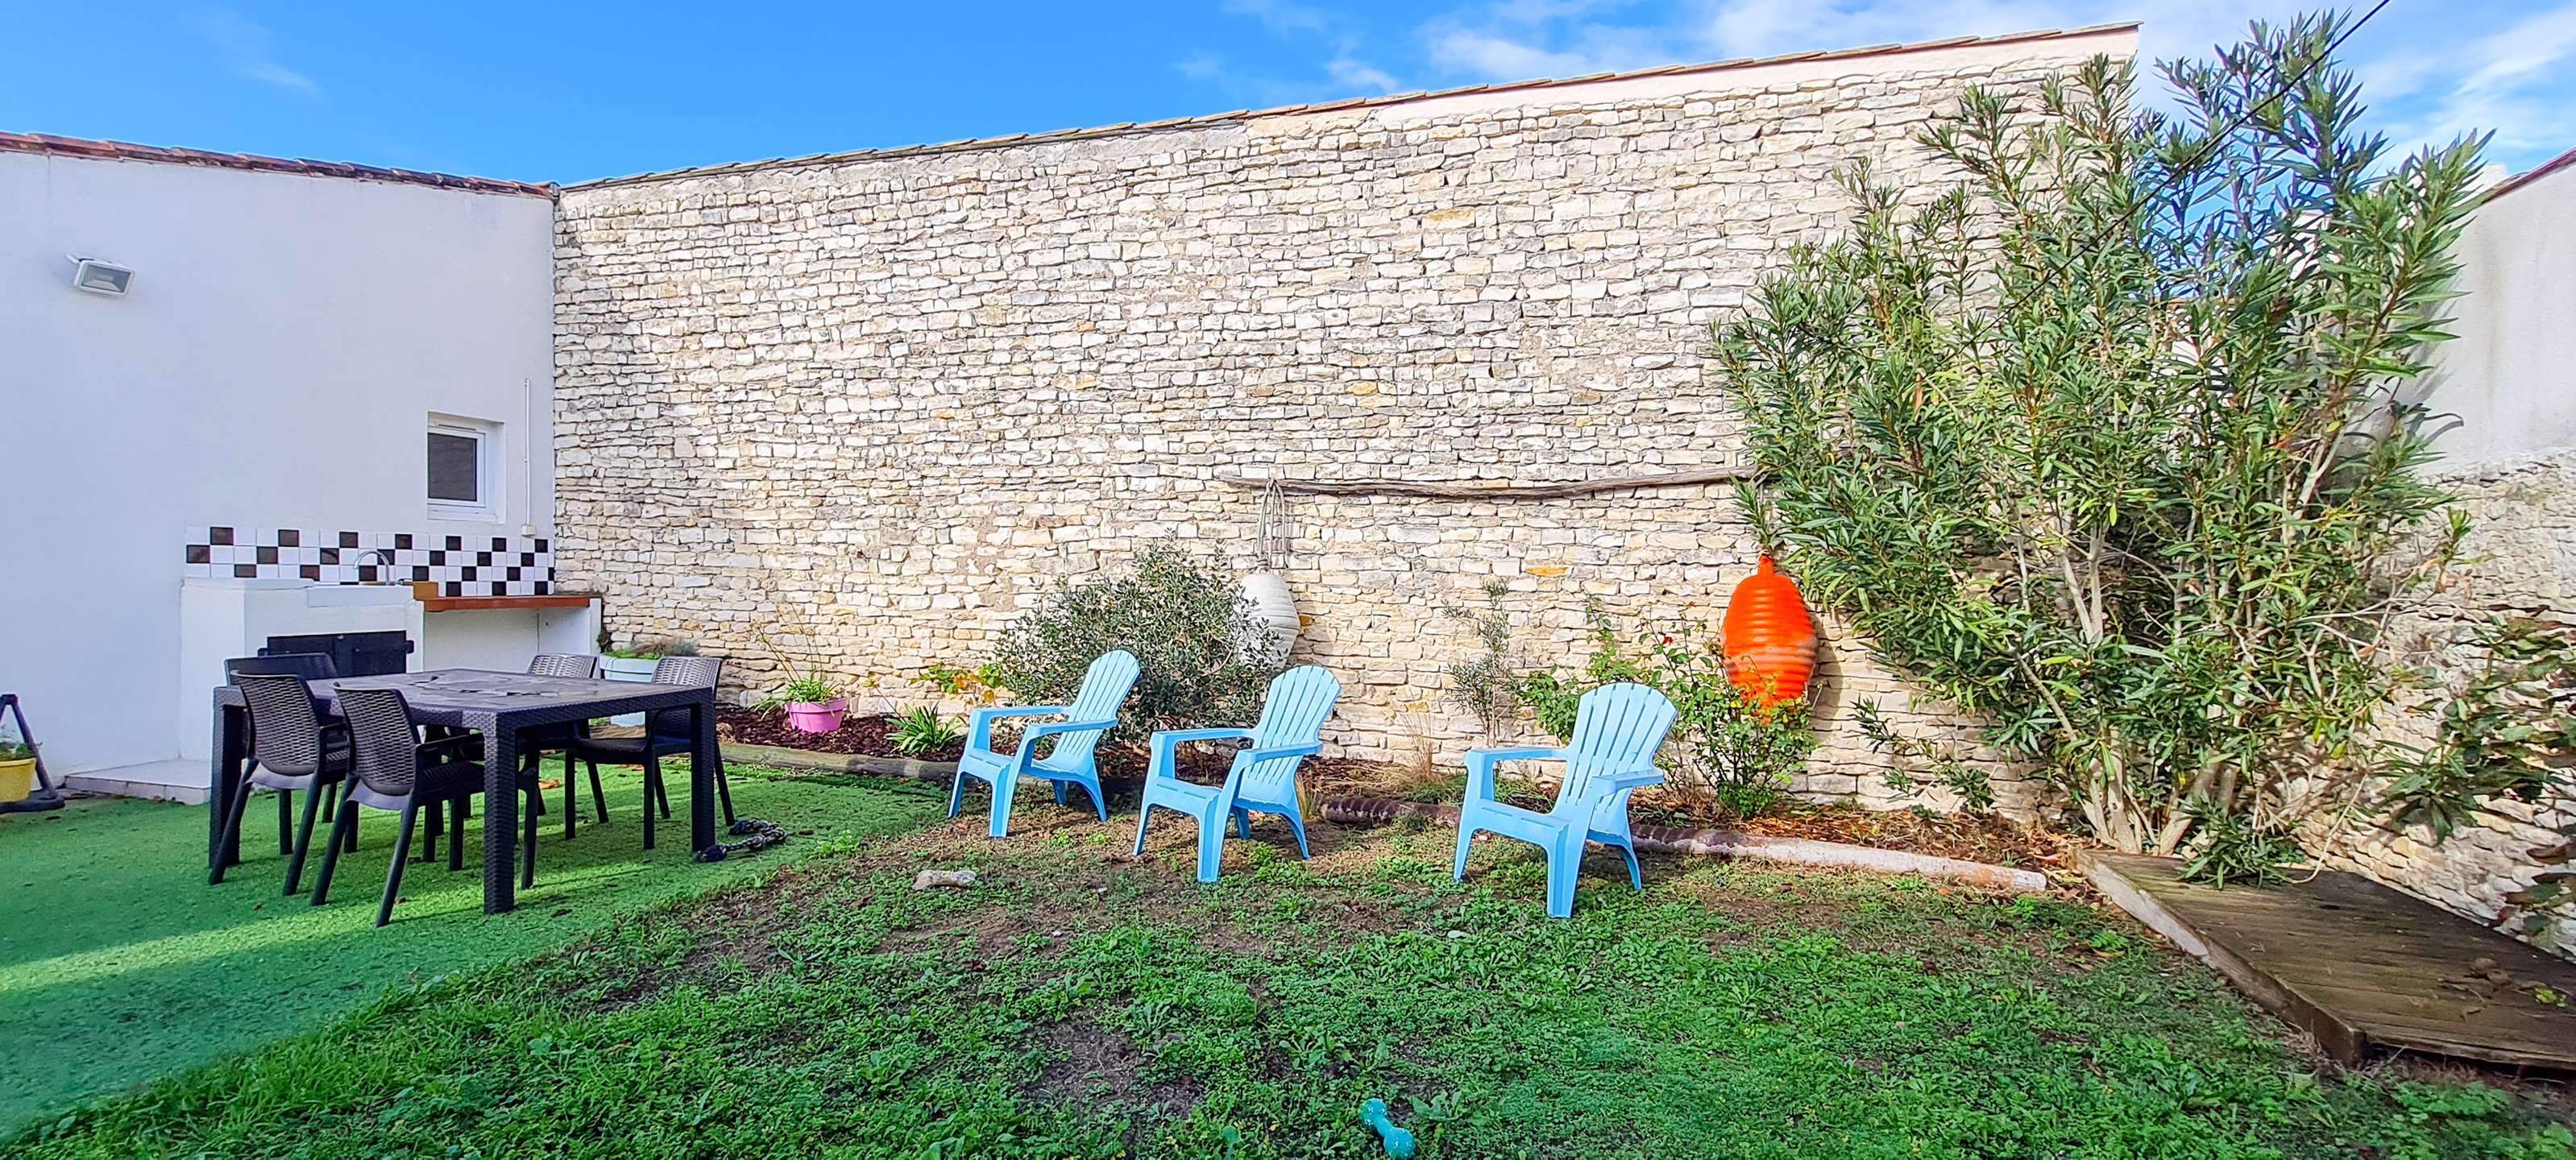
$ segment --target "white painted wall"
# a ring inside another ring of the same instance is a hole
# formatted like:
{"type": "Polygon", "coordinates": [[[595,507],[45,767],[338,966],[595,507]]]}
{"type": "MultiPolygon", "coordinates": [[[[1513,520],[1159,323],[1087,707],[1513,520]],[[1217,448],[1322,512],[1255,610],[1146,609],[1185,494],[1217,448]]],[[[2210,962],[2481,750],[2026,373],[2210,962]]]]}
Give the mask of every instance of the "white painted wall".
{"type": "Polygon", "coordinates": [[[599,619],[597,600],[585,607],[446,611],[427,614],[415,662],[419,669],[472,668],[508,672],[522,672],[536,653],[590,654],[596,651],[599,619]]]}
{"type": "Polygon", "coordinates": [[[0,153],[0,539],[0,688],[21,693],[56,774],[172,759],[183,749],[169,689],[179,666],[182,553],[190,528],[230,525],[507,535],[552,533],[551,372],[552,206],[545,198],[177,165],[0,153]],[[429,520],[424,493],[424,424],[430,411],[500,421],[510,448],[503,518],[492,524],[429,520]],[[67,253],[98,257],[136,270],[131,295],[112,299],[73,291],[67,253]]]}
{"type": "Polygon", "coordinates": [[[2427,403],[2438,415],[2456,415],[2457,425],[2440,435],[2437,471],[2450,472],[2521,460],[2555,449],[2576,447],[2576,165],[2567,165],[2500,193],[2476,210],[2457,248],[2464,267],[2456,284],[2465,294],[2450,304],[2454,340],[2437,347],[2427,403]]]}

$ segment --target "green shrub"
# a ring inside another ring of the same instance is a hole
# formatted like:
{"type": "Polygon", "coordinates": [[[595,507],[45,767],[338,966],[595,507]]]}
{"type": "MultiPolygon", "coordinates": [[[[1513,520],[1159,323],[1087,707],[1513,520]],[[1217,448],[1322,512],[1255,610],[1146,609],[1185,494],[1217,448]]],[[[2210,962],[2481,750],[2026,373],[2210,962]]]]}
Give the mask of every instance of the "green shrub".
{"type": "Polygon", "coordinates": [[[1571,737],[1580,697],[1590,689],[1615,682],[1635,682],[1657,689],[1673,701],[1678,717],[1659,760],[1684,788],[1705,788],[1736,816],[1753,817],[1773,806],[1817,745],[1802,701],[1769,707],[1728,680],[1721,653],[1686,624],[1674,633],[1640,633],[1628,651],[1606,614],[1597,606],[1586,609],[1595,648],[1580,675],[1560,676],[1555,669],[1524,675],[1512,684],[1512,696],[1531,709],[1539,726],[1563,741],[1571,737]]]}
{"type": "Polygon", "coordinates": [[[2352,18],[2333,13],[2255,25],[2248,42],[2164,66],[2176,102],[2144,100],[2129,63],[2100,56],[2030,92],[1972,85],[1916,138],[1952,177],[1893,185],[1856,166],[1842,176],[1855,210],[1831,240],[1795,251],[1718,330],[1717,375],[1736,395],[1761,487],[1751,497],[1788,542],[1788,564],[1815,606],[1840,612],[1881,663],[1988,726],[1985,741],[2042,769],[2072,800],[2094,838],[2122,850],[2173,853],[2209,819],[2247,814],[2222,845],[2260,854],[2260,836],[2359,808],[2381,753],[2370,741],[2401,674],[2403,614],[2423,607],[2466,526],[2425,470],[2434,452],[2417,398],[2456,289],[2453,245],[2480,196],[2480,136],[2400,157],[2361,125],[2360,83],[2331,59],[2352,18]]]}
{"type": "Polygon", "coordinates": [[[989,673],[1023,704],[1064,704],[1072,698],[1092,660],[1121,648],[1135,655],[1141,669],[1114,736],[1137,741],[1155,729],[1247,725],[1257,716],[1267,682],[1285,667],[1285,651],[1252,615],[1253,606],[1224,567],[1168,543],[1153,543],[1138,553],[1133,568],[1124,574],[1059,584],[1042,606],[1015,619],[999,640],[989,673]]]}
{"type": "Polygon", "coordinates": [[[908,757],[916,757],[940,751],[961,741],[964,735],[961,729],[931,706],[923,705],[909,710],[895,717],[890,737],[896,751],[908,757]]]}

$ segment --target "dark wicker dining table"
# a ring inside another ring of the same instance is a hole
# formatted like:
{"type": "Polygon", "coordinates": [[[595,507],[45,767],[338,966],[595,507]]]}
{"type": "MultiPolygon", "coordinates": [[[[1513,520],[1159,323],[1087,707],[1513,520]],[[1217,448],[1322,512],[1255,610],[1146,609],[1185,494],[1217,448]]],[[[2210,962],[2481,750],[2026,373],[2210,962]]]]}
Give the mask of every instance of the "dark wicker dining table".
{"type": "MultiPolygon", "coordinates": [[[[689,802],[691,851],[703,850],[716,843],[715,779],[721,758],[715,734],[715,690],[711,688],[564,678],[469,669],[444,669],[313,681],[308,684],[324,711],[336,714],[339,688],[396,689],[403,693],[416,723],[474,730],[482,736],[485,777],[483,816],[484,909],[487,914],[508,912],[515,904],[519,796],[515,790],[520,732],[529,728],[657,710],[685,710],[692,739],[689,802]]],[[[209,858],[239,862],[238,839],[223,826],[223,813],[245,771],[246,713],[240,689],[226,685],[216,687],[209,858]]]]}

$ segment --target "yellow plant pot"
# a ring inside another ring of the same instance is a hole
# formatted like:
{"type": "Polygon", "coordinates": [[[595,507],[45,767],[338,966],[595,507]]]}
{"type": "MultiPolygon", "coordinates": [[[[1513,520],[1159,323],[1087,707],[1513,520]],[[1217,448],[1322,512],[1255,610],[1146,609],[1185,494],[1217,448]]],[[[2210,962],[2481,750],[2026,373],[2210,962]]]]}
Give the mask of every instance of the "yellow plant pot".
{"type": "Polygon", "coordinates": [[[0,802],[15,802],[28,798],[33,792],[35,762],[33,758],[0,761],[0,802]]]}

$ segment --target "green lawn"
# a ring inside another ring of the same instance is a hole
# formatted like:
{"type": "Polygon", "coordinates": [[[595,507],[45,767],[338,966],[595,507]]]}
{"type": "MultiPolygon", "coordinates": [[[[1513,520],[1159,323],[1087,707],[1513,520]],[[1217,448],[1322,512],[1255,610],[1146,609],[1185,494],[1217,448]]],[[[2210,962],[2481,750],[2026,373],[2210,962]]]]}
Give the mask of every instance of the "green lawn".
{"type": "Polygon", "coordinates": [[[737,765],[732,778],[739,812],[817,831],[750,860],[701,867],[688,859],[684,772],[655,852],[640,849],[641,778],[630,771],[607,771],[612,823],[601,829],[587,813],[570,844],[551,817],[540,838],[538,883],[512,915],[486,919],[480,912],[479,821],[469,824],[467,869],[414,863],[390,927],[371,927],[394,841],[395,815],[366,811],[359,852],[343,858],[328,907],[282,896],[284,860],[275,853],[273,811],[259,798],[245,831],[245,860],[218,888],[206,885],[204,808],[126,800],[89,800],[50,814],[0,815],[0,886],[13,901],[0,925],[0,1056],[11,1074],[0,1085],[0,1134],[42,1112],[321,1027],[392,988],[491,967],[561,946],[622,913],[743,879],[801,854],[919,822],[937,805],[926,787],[910,793],[776,777],[737,765]]]}
{"type": "Polygon", "coordinates": [[[974,818],[810,861],[705,900],[622,917],[606,933],[516,969],[477,971],[406,989],[325,1027],[98,1104],[37,1130],[29,1156],[907,1157],[1374,1156],[1358,1106],[1384,1097],[1434,1157],[1939,1157],[2569,1157],[2572,1137],[2519,1098],[2475,1084],[2406,1081],[2395,1071],[2322,1074],[2213,975],[2093,909],[2060,901],[1947,892],[1916,879],[1774,872],[1710,861],[1650,863],[1647,894],[1597,877],[1568,923],[1543,918],[1535,852],[1483,849],[1465,887],[1448,881],[1446,831],[1320,827],[1313,864],[1239,842],[1217,887],[1189,881],[1187,822],[1164,826],[1143,863],[1124,858],[1129,821],[1104,826],[1031,802],[1008,842],[985,841],[974,818]],[[914,892],[916,870],[972,866],[984,880],[966,891],[914,892]]]}

